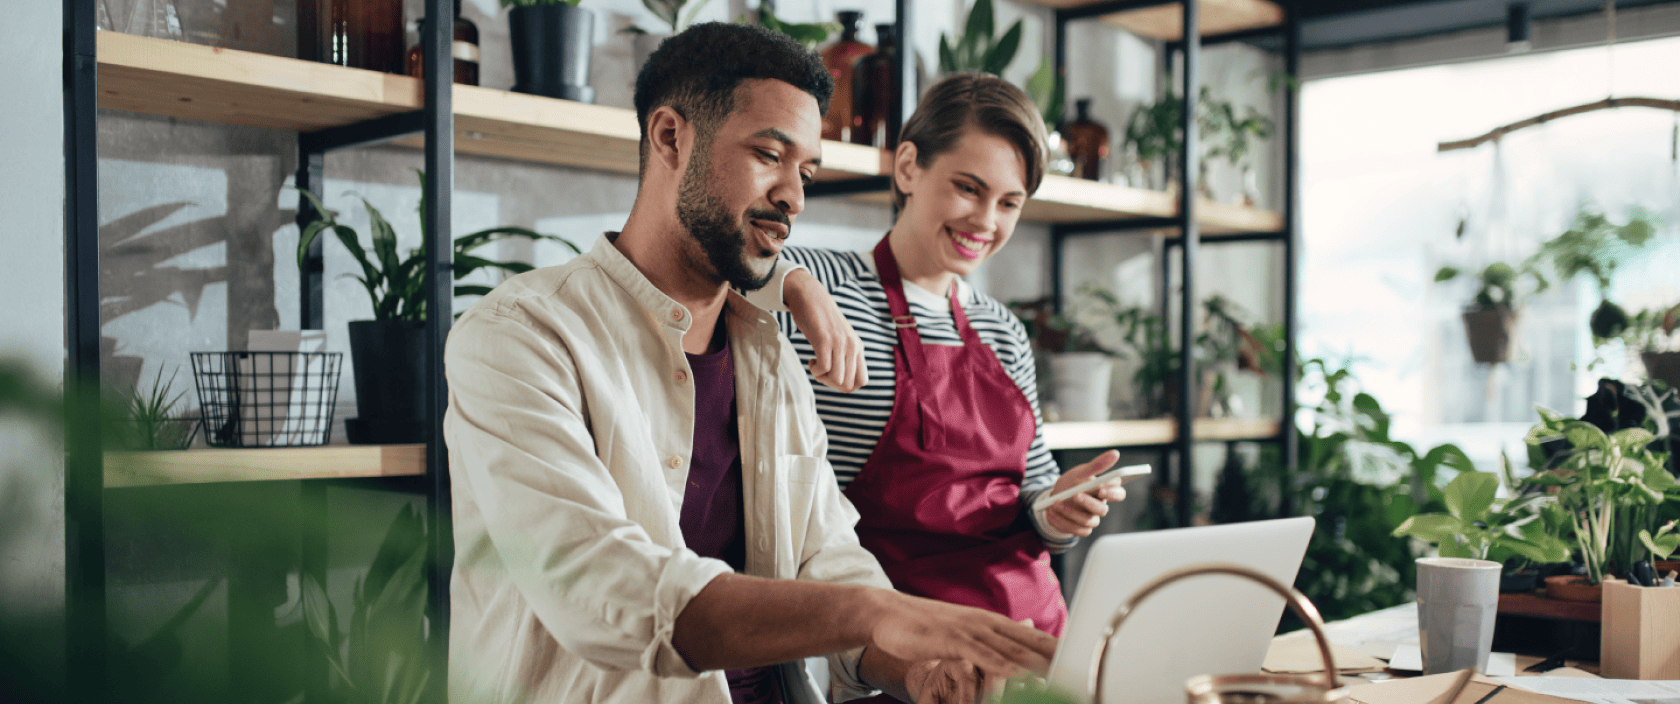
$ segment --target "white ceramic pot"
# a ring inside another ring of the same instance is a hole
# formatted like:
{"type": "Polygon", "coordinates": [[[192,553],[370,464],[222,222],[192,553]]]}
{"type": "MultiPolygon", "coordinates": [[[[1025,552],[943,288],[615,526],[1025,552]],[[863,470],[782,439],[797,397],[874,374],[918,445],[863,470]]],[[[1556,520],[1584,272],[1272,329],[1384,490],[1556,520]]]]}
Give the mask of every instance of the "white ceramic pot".
{"type": "Polygon", "coordinates": [[[1057,353],[1050,357],[1054,397],[1062,421],[1105,421],[1109,419],[1109,389],[1114,360],[1106,354],[1094,352],[1057,353]]]}

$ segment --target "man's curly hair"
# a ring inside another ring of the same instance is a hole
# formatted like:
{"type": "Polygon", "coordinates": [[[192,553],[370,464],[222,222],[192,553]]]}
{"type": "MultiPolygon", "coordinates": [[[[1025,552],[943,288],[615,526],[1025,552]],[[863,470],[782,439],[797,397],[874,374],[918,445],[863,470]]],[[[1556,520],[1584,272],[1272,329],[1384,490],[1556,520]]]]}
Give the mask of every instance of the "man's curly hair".
{"type": "Polygon", "coordinates": [[[736,109],[735,90],[744,81],[752,79],[781,80],[815,97],[821,113],[826,114],[835,85],[818,55],[787,36],[759,26],[713,22],[696,25],[666,40],[651,54],[637,77],[634,99],[641,136],[639,150],[639,172],[645,172],[650,145],[648,131],[648,116],[660,106],[669,105],[694,125],[703,149],[708,144],[721,122],[736,109]]]}

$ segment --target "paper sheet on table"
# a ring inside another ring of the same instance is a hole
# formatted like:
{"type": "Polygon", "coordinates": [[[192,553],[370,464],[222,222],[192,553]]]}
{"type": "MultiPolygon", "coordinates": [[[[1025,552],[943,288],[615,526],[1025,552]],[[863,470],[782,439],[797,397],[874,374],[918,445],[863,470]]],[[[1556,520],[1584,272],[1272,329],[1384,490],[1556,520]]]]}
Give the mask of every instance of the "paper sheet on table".
{"type": "MultiPolygon", "coordinates": [[[[1572,700],[1524,689],[1519,686],[1474,674],[1471,681],[1459,695],[1449,702],[1447,696],[1459,677],[1459,673],[1444,673],[1432,676],[1384,681],[1352,689],[1348,701],[1355,704],[1578,704],[1572,700]]],[[[1520,678],[1523,684],[1533,678],[1520,678]]]]}
{"type": "MultiPolygon", "coordinates": [[[[1267,653],[1262,669],[1277,674],[1293,674],[1319,672],[1323,671],[1323,660],[1316,639],[1274,639],[1267,653]]],[[[1378,659],[1352,649],[1331,643],[1330,647],[1338,672],[1346,674],[1385,670],[1386,664],[1378,659]]]]}
{"type": "MultiPolygon", "coordinates": [[[[1422,672],[1423,668],[1421,650],[1417,643],[1402,643],[1396,647],[1387,667],[1394,670],[1422,672]]],[[[1491,677],[1516,676],[1515,654],[1494,652],[1490,654],[1485,674],[1491,677]]]]}
{"type": "Polygon", "coordinates": [[[1680,704],[1680,680],[1633,680],[1599,679],[1564,676],[1528,676],[1515,678],[1500,678],[1503,682],[1516,684],[1543,693],[1594,704],[1680,704]]]}

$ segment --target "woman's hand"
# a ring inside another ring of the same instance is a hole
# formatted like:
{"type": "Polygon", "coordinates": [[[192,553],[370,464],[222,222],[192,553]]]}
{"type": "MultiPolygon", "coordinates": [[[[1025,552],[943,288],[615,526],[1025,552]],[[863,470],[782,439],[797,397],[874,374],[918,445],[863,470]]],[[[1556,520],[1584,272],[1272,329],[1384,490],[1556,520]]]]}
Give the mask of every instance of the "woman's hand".
{"type": "MultiPolygon", "coordinates": [[[[1122,501],[1126,496],[1126,491],[1118,478],[1089,491],[1080,493],[1048,507],[1045,518],[1050,527],[1058,531],[1080,537],[1089,536],[1108,511],[1108,502],[1122,501]]],[[[1050,492],[1054,493],[1074,487],[1111,468],[1119,458],[1118,451],[1110,450],[1062,475],[1050,492]]]]}
{"type": "Polygon", "coordinates": [[[805,269],[796,269],[785,276],[783,287],[784,301],[798,328],[810,342],[814,353],[809,369],[816,380],[841,392],[848,393],[862,387],[868,380],[861,340],[826,289],[805,269]]]}

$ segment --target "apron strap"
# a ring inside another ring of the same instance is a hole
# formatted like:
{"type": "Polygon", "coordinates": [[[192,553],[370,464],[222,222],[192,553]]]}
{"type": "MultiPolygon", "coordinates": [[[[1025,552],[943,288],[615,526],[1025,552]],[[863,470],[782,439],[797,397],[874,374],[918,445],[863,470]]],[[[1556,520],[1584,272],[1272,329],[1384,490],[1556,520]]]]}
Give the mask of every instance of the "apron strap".
{"type": "Polygon", "coordinates": [[[920,434],[923,448],[932,452],[945,447],[945,429],[930,404],[934,395],[932,387],[926,380],[927,368],[926,355],[916,327],[916,321],[909,311],[898,266],[889,246],[890,233],[877,244],[872,253],[888,302],[893,324],[903,351],[910,383],[916,386],[921,430],[920,434]]]}

